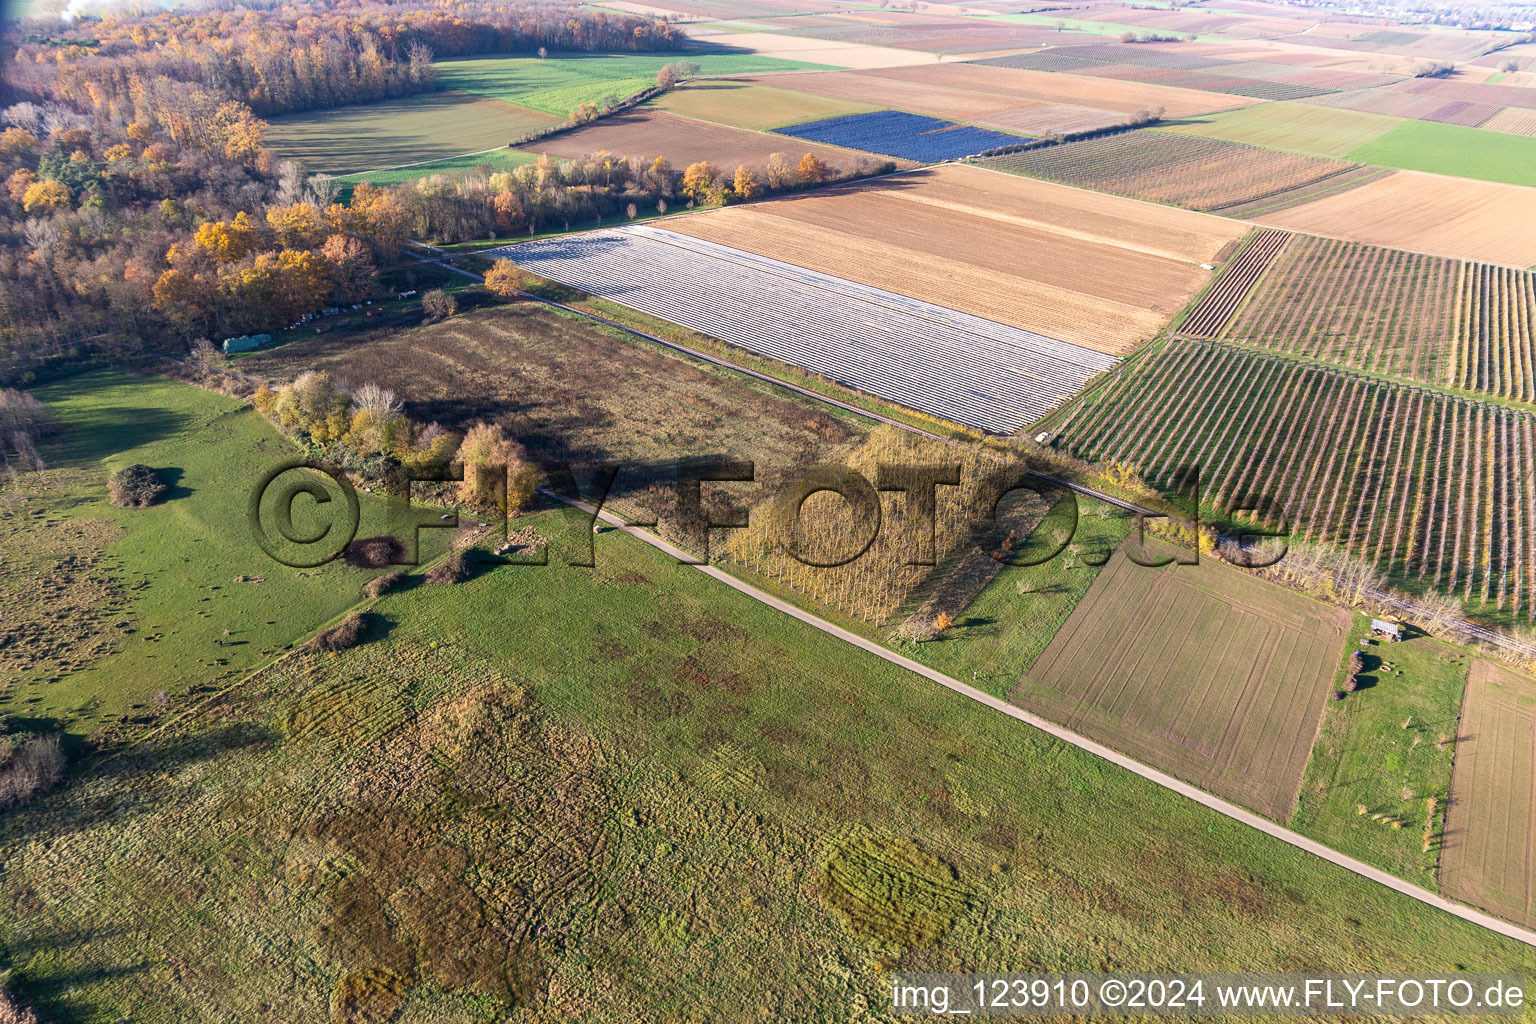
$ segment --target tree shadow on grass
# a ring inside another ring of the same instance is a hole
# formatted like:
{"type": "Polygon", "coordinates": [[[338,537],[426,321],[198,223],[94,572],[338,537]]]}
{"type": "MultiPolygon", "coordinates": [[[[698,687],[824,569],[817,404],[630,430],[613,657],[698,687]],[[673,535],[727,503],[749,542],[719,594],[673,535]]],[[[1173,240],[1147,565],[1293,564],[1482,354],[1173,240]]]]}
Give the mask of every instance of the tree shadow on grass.
{"type": "Polygon", "coordinates": [[[24,805],[2,813],[6,837],[18,842],[34,839],[55,841],[108,822],[120,828],[126,820],[145,816],[176,796],[177,786],[173,776],[181,769],[234,751],[272,744],[276,735],[265,725],[246,723],[195,734],[152,738],[97,760],[86,759],[71,766],[58,786],[24,805]]]}
{"type": "Polygon", "coordinates": [[[96,963],[90,968],[37,977],[22,976],[14,986],[24,1001],[36,1007],[42,1020],[55,1024],[82,1024],[87,1021],[117,1019],[117,1007],[89,1003],[80,993],[81,987],[113,979],[145,974],[154,964],[147,958],[141,958],[135,963],[112,966],[96,963]]]}

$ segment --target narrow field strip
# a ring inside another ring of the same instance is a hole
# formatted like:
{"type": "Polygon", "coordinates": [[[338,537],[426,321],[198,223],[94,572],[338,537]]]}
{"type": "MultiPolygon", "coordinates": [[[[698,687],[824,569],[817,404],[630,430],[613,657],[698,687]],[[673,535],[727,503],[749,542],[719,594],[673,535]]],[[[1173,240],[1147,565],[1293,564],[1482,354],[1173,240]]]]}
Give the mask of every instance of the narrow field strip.
{"type": "Polygon", "coordinates": [[[826,376],[848,386],[957,423],[1001,434],[1035,421],[1119,361],[1116,357],[921,301],[696,238],[639,225],[495,249],[485,255],[504,258],[545,277],[826,376]]]}
{"type": "Polygon", "coordinates": [[[1230,265],[1182,325],[1181,332],[1194,337],[1211,338],[1218,336],[1264,271],[1284,246],[1289,236],[1284,231],[1263,230],[1234,262],[1230,265]]]}

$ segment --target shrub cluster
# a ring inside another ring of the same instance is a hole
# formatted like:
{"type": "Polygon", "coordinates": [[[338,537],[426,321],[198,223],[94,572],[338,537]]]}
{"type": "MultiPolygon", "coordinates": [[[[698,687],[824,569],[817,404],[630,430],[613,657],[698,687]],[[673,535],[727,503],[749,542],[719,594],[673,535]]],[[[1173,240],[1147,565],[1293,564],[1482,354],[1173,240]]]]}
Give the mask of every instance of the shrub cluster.
{"type": "Polygon", "coordinates": [[[368,627],[368,618],[366,613],[354,613],[341,622],[318,633],[312,642],[316,649],[325,652],[335,652],[345,650],[358,645],[366,634],[368,627]]]}
{"type": "Polygon", "coordinates": [[[362,569],[380,569],[397,563],[405,553],[404,544],[398,538],[387,534],[356,539],[347,545],[342,555],[349,565],[362,569]]]}
{"type": "Polygon", "coordinates": [[[27,738],[13,734],[0,736],[0,808],[19,804],[52,788],[62,775],[66,759],[57,736],[34,736],[27,738]]]}
{"type": "Polygon", "coordinates": [[[364,596],[370,598],[378,598],[398,587],[405,578],[405,573],[397,571],[383,574],[372,578],[363,584],[361,591],[364,596]]]}
{"type": "Polygon", "coordinates": [[[439,584],[457,584],[470,579],[474,573],[477,562],[473,549],[463,549],[453,553],[436,565],[426,573],[425,578],[428,583],[439,584]]]}
{"type": "Polygon", "coordinates": [[[121,507],[143,508],[155,504],[164,498],[169,488],[153,468],[142,464],[135,464],[117,471],[109,478],[108,485],[112,503],[121,507]]]}

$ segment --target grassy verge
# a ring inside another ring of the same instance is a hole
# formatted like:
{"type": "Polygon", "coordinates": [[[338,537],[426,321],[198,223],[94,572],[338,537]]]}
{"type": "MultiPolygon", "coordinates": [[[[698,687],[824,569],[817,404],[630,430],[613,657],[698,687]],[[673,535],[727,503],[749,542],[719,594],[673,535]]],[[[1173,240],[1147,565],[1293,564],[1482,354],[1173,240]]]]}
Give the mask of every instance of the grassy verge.
{"type": "MultiPolygon", "coordinates": [[[[1038,565],[1005,566],[955,618],[955,623],[937,640],[907,646],[903,654],[999,697],[1005,698],[1048,645],[1097,577],[1101,566],[1092,564],[1112,552],[1132,529],[1131,518],[1114,507],[1086,498],[1079,498],[1079,524],[1067,551],[1038,565]]],[[[1029,560],[1029,545],[1021,548],[1021,560],[1029,560]]],[[[1048,532],[1041,530],[1031,540],[1048,532]]]]}
{"type": "MultiPolygon", "coordinates": [[[[366,645],[336,655],[298,654],[130,756],[84,770],[43,804],[8,815],[0,884],[0,944],[19,988],[54,1020],[179,1019],[265,1021],[352,1019],[359,1003],[413,1020],[487,1020],[532,1014],[567,1020],[718,1018],[718,1007],[751,1004],[772,1020],[859,1020],[888,999],[891,970],[1303,969],[1321,971],[1536,970],[1533,951],[1321,862],[765,608],[615,531],[597,538],[597,567],[497,568],[455,587],[421,586],[386,596],[373,607],[383,624],[366,645]]],[[[585,524],[550,514],[529,523],[550,537],[585,524]]]]}
{"type": "MultiPolygon", "coordinates": [[[[1465,650],[1423,636],[1365,648],[1364,688],[1328,703],[1291,826],[1331,846],[1427,888],[1437,889],[1436,872],[1459,713],[1471,655],[1465,650]]],[[[1369,634],[1369,618],[1356,614],[1345,657],[1369,634]]],[[[1338,686],[1342,687],[1347,668],[1340,667],[1338,686]]]]}

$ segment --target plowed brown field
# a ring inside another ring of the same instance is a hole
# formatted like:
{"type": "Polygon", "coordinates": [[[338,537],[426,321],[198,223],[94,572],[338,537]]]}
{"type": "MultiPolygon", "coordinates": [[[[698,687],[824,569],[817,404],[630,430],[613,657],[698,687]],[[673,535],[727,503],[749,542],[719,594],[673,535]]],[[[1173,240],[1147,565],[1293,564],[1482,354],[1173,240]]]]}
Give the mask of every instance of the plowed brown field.
{"type": "Polygon", "coordinates": [[[1145,83],[964,63],[881,69],[858,73],[864,77],[993,94],[1020,100],[1063,103],[1128,113],[1161,105],[1170,119],[1255,104],[1258,99],[1145,83]]]}
{"type": "Polygon", "coordinates": [[[1536,219],[1536,189],[1401,170],[1348,191],[1257,218],[1264,224],[1387,246],[1524,268],[1536,264],[1536,236],[1529,227],[1536,219]]]}
{"type": "Polygon", "coordinates": [[[1241,223],[960,165],[947,165],[787,200],[724,209],[669,221],[673,230],[889,290],[1110,353],[1121,353],[1158,331],[1210,277],[1199,265],[1249,229],[1241,223]]]}
{"type": "MultiPolygon", "coordinates": [[[[753,131],[697,120],[658,110],[640,110],[614,115],[589,126],[539,141],[524,148],[525,152],[546,154],[553,158],[574,158],[604,151],[618,156],[651,159],[664,156],[679,170],[696,161],[711,161],[730,171],[738,164],[760,165],[774,152],[783,153],[794,162],[809,151],[835,168],[846,168],[867,155],[784,136],[753,131]]],[[[910,166],[910,162],[897,161],[899,166],[910,166]]]]}
{"type": "Polygon", "coordinates": [[[949,119],[973,120],[1036,103],[1063,104],[1128,114],[1162,105],[1168,118],[1178,118],[1260,103],[1255,99],[1152,84],[962,63],[932,63],[910,67],[890,67],[873,70],[758,76],[754,80],[775,86],[853,102],[866,103],[949,119]]]}
{"type": "Polygon", "coordinates": [[[1440,870],[1441,889],[1450,897],[1460,899],[1518,923],[1536,925],[1536,813],[1532,797],[1536,781],[1536,681],[1499,665],[1481,660],[1473,663],[1462,709],[1440,870]]]}
{"type": "MultiPolygon", "coordinates": [[[[1149,568],[1132,561],[1123,550],[1116,554],[1011,697],[1011,701],[1282,822],[1290,817],[1326,698],[1342,657],[1349,615],[1206,558],[1198,564],[1149,568]]],[[[1172,549],[1156,548],[1145,554],[1168,558],[1172,549]]]]}

